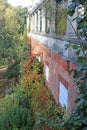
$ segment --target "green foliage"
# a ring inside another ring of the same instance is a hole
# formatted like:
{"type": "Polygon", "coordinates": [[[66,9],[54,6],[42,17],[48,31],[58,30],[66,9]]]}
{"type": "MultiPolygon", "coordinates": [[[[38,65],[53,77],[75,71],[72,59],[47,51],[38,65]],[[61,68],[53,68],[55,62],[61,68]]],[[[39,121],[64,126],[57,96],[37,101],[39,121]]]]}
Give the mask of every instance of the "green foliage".
{"type": "Polygon", "coordinates": [[[23,73],[25,74],[23,74],[22,83],[24,84],[25,88],[25,93],[28,95],[32,95],[32,93],[36,90],[39,92],[40,87],[43,86],[44,82],[43,69],[43,64],[38,61],[39,60],[33,57],[32,56],[26,64],[25,64],[23,73]]]}
{"type": "Polygon", "coordinates": [[[66,120],[64,118],[64,110],[58,107],[55,102],[50,91],[44,86],[43,68],[43,64],[36,59],[37,58],[32,57],[25,65],[21,79],[22,80],[19,86],[16,86],[13,90],[11,94],[6,94],[6,95],[2,101],[0,103],[0,128],[3,130],[25,130],[37,130],[42,129],[44,130],[48,128],[49,129],[56,130],[64,130],[62,129],[64,122],[62,121],[66,120]]]}
{"type": "MultiPolygon", "coordinates": [[[[76,106],[73,108],[71,113],[68,119],[64,115],[64,111],[62,111],[57,105],[56,106],[54,101],[49,101],[48,97],[46,97],[45,93],[44,93],[40,95],[40,91],[42,86],[44,86],[44,80],[42,68],[44,66],[35,59],[33,60],[31,59],[26,65],[23,74],[22,82],[23,88],[18,89],[20,88],[15,89],[13,93],[10,95],[6,95],[4,99],[0,104],[0,129],[3,130],[21,130],[29,130],[33,129],[33,124],[35,130],[42,129],[46,129],[46,125],[47,126],[53,130],[61,130],[65,129],[70,130],[86,130],[87,128],[87,115],[86,117],[87,109],[87,47],[86,43],[82,42],[81,42],[78,37],[79,44],[78,45],[74,44],[72,44],[72,48],[75,49],[78,59],[77,57],[77,61],[79,64],[77,71],[73,69],[70,73],[74,72],[74,80],[78,89],[79,93],[75,102],[76,102],[76,106]],[[36,118],[35,119],[35,124],[33,119],[32,117],[36,118]],[[43,95],[45,95],[45,100],[43,95]],[[33,115],[32,113],[33,110],[33,115]]],[[[15,8],[15,9],[4,0],[0,0],[0,54],[1,52],[0,58],[1,64],[6,63],[13,63],[13,64],[8,70],[8,78],[11,78],[16,80],[14,81],[18,81],[20,74],[20,64],[16,62],[17,57],[19,62],[21,58],[20,58],[26,48],[24,45],[27,42],[24,40],[23,33],[25,21],[25,17],[24,15],[26,11],[26,9],[23,10],[19,8],[15,8]]],[[[80,1],[82,0],[72,0],[72,3],[69,7],[69,12],[68,12],[71,16],[75,11],[76,7],[80,4],[82,4],[83,5],[85,9],[83,18],[79,16],[76,18],[78,25],[78,30],[82,30],[82,35],[85,36],[87,35],[87,2],[86,0],[80,1]]],[[[66,16],[66,12],[63,12],[66,10],[59,10],[60,13],[59,13],[58,17],[62,19],[58,23],[58,32],[61,36],[62,35],[62,30],[64,34],[65,29],[65,25],[66,19],[64,19],[66,16]],[[63,29],[60,31],[61,27],[63,29]]],[[[51,0],[52,3],[48,3],[48,7],[45,7],[49,9],[47,13],[48,13],[47,17],[52,19],[54,18],[54,13],[55,13],[54,9],[56,8],[56,4],[53,5],[51,0]]],[[[67,45],[66,48],[69,46],[71,45],[67,45]]]]}
{"type": "Polygon", "coordinates": [[[39,62],[37,58],[35,58],[30,68],[30,72],[39,74],[43,74],[43,64],[40,62],[39,62]]]}
{"type": "Polygon", "coordinates": [[[11,65],[8,67],[6,74],[7,79],[9,80],[13,80],[15,83],[18,82],[21,74],[20,71],[20,61],[17,61],[15,62],[11,65]]]}
{"type": "Polygon", "coordinates": [[[0,129],[3,130],[12,130],[14,129],[21,130],[19,129],[24,130],[31,130],[33,125],[32,126],[33,122],[33,119],[31,110],[23,107],[21,106],[15,106],[13,107],[0,115],[0,129]]]}
{"type": "Polygon", "coordinates": [[[44,5],[44,11],[43,11],[46,17],[46,26],[47,32],[48,34],[50,29],[49,26],[54,26],[54,22],[56,27],[55,30],[56,31],[51,33],[56,33],[57,36],[64,36],[66,32],[66,28],[67,16],[67,8],[63,5],[65,4],[66,6],[66,2],[65,1],[59,2],[57,4],[56,0],[49,0],[51,1],[46,0],[45,4],[44,5]]]}
{"type": "Polygon", "coordinates": [[[64,110],[58,107],[58,105],[56,105],[54,100],[48,100],[46,105],[44,109],[43,109],[39,112],[37,113],[36,128],[42,128],[42,126],[49,126],[49,128],[51,128],[53,130],[63,130],[63,126],[64,124],[63,120],[65,120],[63,118],[64,114],[64,110]]]}
{"type": "Polygon", "coordinates": [[[14,88],[12,93],[10,94],[6,94],[6,95],[2,100],[0,103],[0,129],[3,130],[14,130],[12,129],[17,130],[31,130],[33,128],[34,118],[33,120],[33,115],[32,111],[30,107],[30,102],[31,98],[30,97],[26,97],[26,95],[24,91],[24,87],[22,86],[16,86],[18,87],[14,88]]]}
{"type": "MultiPolygon", "coordinates": [[[[71,75],[73,72],[73,76],[75,84],[77,87],[78,93],[77,97],[75,101],[76,104],[74,108],[73,108],[69,117],[67,121],[66,119],[65,128],[68,130],[77,130],[81,129],[82,130],[86,130],[87,128],[87,115],[86,117],[87,109],[87,41],[79,40],[78,34],[77,33],[78,43],[79,44],[68,44],[73,47],[72,48],[76,51],[77,57],[76,61],[78,65],[78,68],[76,69],[72,69],[70,72],[71,75]]],[[[79,15],[76,19],[78,24],[78,30],[82,30],[82,34],[83,36],[87,36],[87,19],[86,21],[87,17],[87,2],[86,0],[80,1],[82,0],[72,0],[72,2],[70,6],[69,7],[69,12],[70,16],[71,14],[72,16],[75,11],[76,7],[78,7],[79,3],[80,4],[84,6],[84,13],[82,17],[80,16],[79,15]]]]}
{"type": "Polygon", "coordinates": [[[11,98],[11,95],[7,94],[6,94],[2,101],[0,103],[0,114],[4,112],[5,111],[6,111],[16,104],[17,103],[13,101],[13,95],[11,98]]]}
{"type": "Polygon", "coordinates": [[[43,64],[36,59],[35,57],[31,57],[28,62],[24,65],[22,84],[23,86],[24,84],[25,94],[30,97],[31,97],[30,104],[30,108],[31,108],[33,112],[33,116],[35,120],[35,122],[33,126],[33,130],[43,129],[44,130],[47,128],[45,127],[51,128],[53,130],[57,129],[62,130],[64,129],[62,129],[64,122],[63,123],[64,119],[64,110],[59,108],[57,104],[56,106],[55,100],[54,102],[51,92],[48,90],[47,89],[44,85],[43,68],[43,64]]]}
{"type": "Polygon", "coordinates": [[[18,57],[19,59],[20,53],[21,53],[24,41],[22,41],[21,36],[22,34],[23,36],[25,24],[25,15],[27,11],[27,9],[25,8],[21,8],[19,7],[15,8],[8,4],[5,0],[1,0],[0,3],[0,55],[1,53],[0,58],[0,62],[1,60],[0,64],[2,65],[5,64],[9,64],[14,62],[18,57]]]}
{"type": "Polygon", "coordinates": [[[81,1],[83,0],[72,0],[72,4],[70,4],[68,13],[70,13],[68,14],[72,16],[74,13],[77,6],[82,5],[84,8],[84,13],[82,15],[78,15],[78,18],[77,16],[76,20],[78,24],[77,23],[78,27],[78,30],[82,30],[82,34],[83,36],[87,35],[87,1],[85,0],[81,1]]]}
{"type": "Polygon", "coordinates": [[[65,8],[61,8],[63,7],[59,4],[58,3],[57,14],[57,35],[60,36],[64,36],[66,32],[67,16],[67,9],[65,8]]]}
{"type": "MultiPolygon", "coordinates": [[[[26,9],[21,9],[20,7],[14,8],[10,5],[6,3],[5,4],[5,0],[1,0],[0,3],[0,16],[1,14],[1,10],[3,15],[0,18],[0,46],[0,53],[1,51],[0,60],[2,61],[2,65],[3,63],[8,64],[10,64],[7,71],[7,78],[15,82],[19,82],[20,86],[16,86],[16,88],[12,88],[12,90],[10,94],[6,94],[6,95],[0,103],[0,129],[3,130],[24,130],[41,129],[45,129],[47,125],[49,128],[56,129],[61,129],[62,125],[62,117],[64,113],[55,103],[54,101],[47,101],[51,99],[49,98],[49,93],[44,85],[43,66],[43,64],[39,62],[36,58],[31,58],[25,65],[23,73],[21,73],[22,69],[20,69],[20,65],[22,64],[21,59],[27,59],[24,57],[27,57],[25,52],[27,49],[27,43],[25,39],[26,35],[26,32],[24,32],[25,22],[25,17],[26,9]],[[20,75],[22,76],[21,80],[21,84],[19,81],[20,75]],[[40,112],[41,116],[38,114],[40,112]],[[58,124],[60,121],[60,125],[58,124]]],[[[54,18],[54,11],[53,15],[51,14],[54,18]]],[[[55,9],[55,7],[52,8],[55,9]]],[[[49,15],[49,10],[48,13],[49,15]]]]}
{"type": "MultiPolygon", "coordinates": [[[[86,117],[87,109],[87,65],[85,66],[83,61],[83,66],[81,61],[81,59],[79,59],[81,63],[81,67],[80,65],[77,70],[73,69],[72,72],[74,72],[74,77],[73,75],[75,83],[78,88],[79,92],[79,93],[75,101],[76,105],[72,110],[70,117],[67,121],[66,124],[66,128],[73,130],[77,130],[81,129],[83,130],[87,128],[87,115],[86,117]]],[[[85,58],[81,58],[83,59],[85,58]]]]}
{"type": "Polygon", "coordinates": [[[19,33],[19,34],[23,33],[22,34],[24,33],[26,20],[27,8],[25,7],[26,8],[21,8],[20,6],[16,8],[15,7],[16,17],[20,26],[19,33]]]}
{"type": "Polygon", "coordinates": [[[55,19],[54,13],[55,15],[56,2],[52,0],[49,1],[47,0],[46,1],[44,5],[44,13],[46,13],[46,18],[52,21],[49,22],[53,21],[54,17],[55,19]]]}
{"type": "Polygon", "coordinates": [[[11,85],[11,90],[12,90],[10,94],[6,94],[5,96],[0,103],[0,112],[2,112],[6,111],[12,107],[16,105],[16,106],[19,105],[20,105],[27,108],[28,106],[29,108],[29,104],[30,98],[29,101],[27,96],[26,98],[26,95],[24,91],[24,87],[22,86],[17,86],[14,88],[13,89],[11,85]]]}

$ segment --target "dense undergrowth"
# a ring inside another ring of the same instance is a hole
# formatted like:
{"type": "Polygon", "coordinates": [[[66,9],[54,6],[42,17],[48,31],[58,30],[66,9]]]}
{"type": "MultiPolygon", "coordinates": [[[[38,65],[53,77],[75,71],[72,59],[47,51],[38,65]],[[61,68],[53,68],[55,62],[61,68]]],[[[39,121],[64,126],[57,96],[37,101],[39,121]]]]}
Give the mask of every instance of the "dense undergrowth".
{"type": "MultiPolygon", "coordinates": [[[[45,79],[43,71],[43,64],[36,59],[35,57],[31,57],[27,62],[23,63],[21,69],[18,61],[17,63],[16,61],[17,67],[15,64],[15,68],[15,71],[10,71],[11,67],[8,68],[8,72],[6,73],[9,73],[8,80],[9,78],[11,82],[10,86],[11,90],[7,95],[6,93],[5,97],[1,100],[0,105],[0,129],[3,130],[79,130],[79,127],[81,127],[81,130],[86,130],[86,114],[84,110],[85,116],[85,118],[80,118],[79,114],[77,111],[73,111],[75,110],[75,106],[74,108],[70,115],[66,115],[64,108],[61,108],[56,104],[54,99],[50,91],[45,85],[45,79]],[[18,67],[18,65],[20,69],[16,69],[18,67]],[[73,114],[75,115],[73,118],[73,114]],[[17,70],[17,73],[16,74],[16,70],[17,70]],[[76,120],[73,119],[75,118],[76,120]],[[18,73],[18,77],[17,75],[18,73]]],[[[83,113],[83,111],[81,112],[80,110],[80,113],[83,113]]],[[[12,68],[13,70],[13,66],[14,66],[13,64],[12,68]]],[[[81,107],[78,108],[81,109],[81,107]]]]}
{"type": "MultiPolygon", "coordinates": [[[[65,114],[63,109],[59,108],[59,107],[55,102],[52,95],[51,94],[50,89],[49,91],[45,85],[45,80],[43,72],[43,64],[40,62],[34,57],[32,57],[31,59],[24,64],[23,65],[19,74],[19,76],[21,72],[20,80],[18,75],[18,81],[16,80],[15,79],[16,84],[14,84],[10,87],[12,87],[12,91],[9,93],[5,95],[5,96],[0,103],[0,129],[3,130],[63,130],[62,126],[63,126],[64,117],[63,115],[65,114]],[[15,85],[17,86],[14,86],[15,85]]],[[[11,78],[12,73],[9,73],[9,78],[13,81],[15,77],[17,78],[17,76],[13,76],[12,75],[12,80],[11,78]]],[[[8,71],[11,69],[10,67],[8,71]]],[[[16,71],[15,71],[14,75],[15,75],[16,71]]],[[[11,70],[10,72],[12,72],[11,70]]],[[[15,67],[16,69],[16,66],[15,67]]],[[[18,71],[17,72],[18,74],[18,71]]]]}
{"type": "MultiPolygon", "coordinates": [[[[45,79],[43,73],[43,67],[42,63],[38,62],[38,60],[33,57],[26,63],[22,60],[23,58],[26,59],[25,51],[26,51],[28,47],[24,45],[27,43],[24,39],[24,35],[25,17],[20,17],[25,15],[27,10],[25,9],[21,9],[20,7],[16,8],[14,8],[5,1],[1,0],[0,3],[1,4],[0,9],[0,13],[1,19],[0,17],[0,22],[2,26],[0,26],[0,54],[1,52],[0,58],[0,62],[1,68],[6,67],[8,67],[7,76],[7,77],[10,81],[10,89],[9,93],[5,95],[3,99],[0,100],[0,130],[87,130],[87,46],[86,41],[82,40],[85,37],[87,40],[87,0],[72,0],[71,4],[69,7],[69,15],[73,15],[78,5],[82,5],[84,8],[84,12],[83,16],[79,15],[74,20],[76,19],[77,23],[78,32],[82,30],[81,34],[78,34],[75,32],[77,36],[78,42],[80,44],[73,44],[69,45],[72,46],[75,50],[78,58],[77,59],[78,64],[80,65],[77,70],[70,70],[75,73],[74,74],[73,79],[74,77],[75,84],[77,87],[79,91],[79,93],[75,102],[76,102],[76,106],[72,109],[71,114],[67,117],[65,114],[64,110],[60,108],[59,107],[55,102],[50,92],[46,87],[44,83],[45,79]],[[21,67],[24,63],[24,67],[20,68],[21,67]],[[83,55],[79,54],[83,52],[83,55]],[[3,65],[8,64],[5,66],[3,65]],[[23,57],[20,56],[22,55],[23,57]],[[10,67],[9,65],[10,62],[10,67]]],[[[58,29],[58,34],[59,32],[61,36],[62,35],[61,31],[61,27],[63,27],[62,29],[63,35],[65,32],[65,27],[66,20],[65,18],[65,23],[63,19],[66,15],[66,10],[62,15],[58,15],[59,19],[63,18],[61,20],[57,21],[59,22],[58,29]]],[[[50,12],[51,16],[52,18],[52,12],[51,14],[50,12]]],[[[53,4],[51,4],[52,6],[53,8],[53,4]]],[[[51,9],[52,11],[52,8],[48,8],[51,9]]]]}

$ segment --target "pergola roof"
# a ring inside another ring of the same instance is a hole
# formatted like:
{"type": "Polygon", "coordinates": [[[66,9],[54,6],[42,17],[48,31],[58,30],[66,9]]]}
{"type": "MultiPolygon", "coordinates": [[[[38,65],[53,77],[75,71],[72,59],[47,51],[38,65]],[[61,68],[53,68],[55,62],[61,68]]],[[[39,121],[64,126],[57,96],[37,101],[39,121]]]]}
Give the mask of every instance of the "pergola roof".
{"type": "Polygon", "coordinates": [[[40,3],[39,3],[29,12],[27,13],[31,15],[32,14],[38,10],[39,9],[40,9],[43,4],[46,0],[41,0],[40,3]]]}

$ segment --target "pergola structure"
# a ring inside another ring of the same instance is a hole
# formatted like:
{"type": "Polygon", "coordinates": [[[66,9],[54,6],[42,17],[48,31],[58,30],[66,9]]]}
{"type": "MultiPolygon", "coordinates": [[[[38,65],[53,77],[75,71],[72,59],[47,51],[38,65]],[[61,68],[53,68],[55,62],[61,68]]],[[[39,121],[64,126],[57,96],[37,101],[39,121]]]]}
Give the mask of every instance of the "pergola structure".
{"type": "MultiPolygon", "coordinates": [[[[56,12],[57,10],[57,8],[51,8],[54,9],[51,13],[51,9],[49,5],[48,7],[50,8],[45,8],[46,3],[50,1],[48,0],[41,0],[40,3],[29,12],[28,11],[27,19],[27,23],[28,39],[31,43],[31,54],[36,56],[38,59],[38,60],[43,62],[44,64],[44,71],[46,80],[46,84],[47,86],[51,91],[53,95],[56,102],[61,106],[66,106],[66,110],[68,114],[74,104],[75,96],[76,98],[77,92],[75,91],[75,87],[73,84],[73,80],[72,76],[69,76],[69,72],[72,68],[76,68],[77,66],[75,62],[75,58],[76,58],[75,52],[71,47],[66,50],[65,49],[65,45],[70,42],[67,42],[70,40],[75,43],[78,44],[76,36],[77,30],[77,24],[75,19],[74,21],[72,20],[78,16],[78,12],[82,13],[81,10],[85,11],[82,9],[84,8],[78,8],[82,6],[81,5],[77,8],[76,9],[74,14],[72,17],[67,15],[66,29],[66,33],[61,37],[60,37],[56,34],[57,30],[57,17],[58,13],[56,12]]],[[[69,8],[68,7],[72,2],[69,0],[68,1],[68,2],[63,4],[62,2],[62,8],[69,8]]],[[[56,5],[60,1],[52,0],[54,3],[54,7],[58,7],[56,5]]]]}

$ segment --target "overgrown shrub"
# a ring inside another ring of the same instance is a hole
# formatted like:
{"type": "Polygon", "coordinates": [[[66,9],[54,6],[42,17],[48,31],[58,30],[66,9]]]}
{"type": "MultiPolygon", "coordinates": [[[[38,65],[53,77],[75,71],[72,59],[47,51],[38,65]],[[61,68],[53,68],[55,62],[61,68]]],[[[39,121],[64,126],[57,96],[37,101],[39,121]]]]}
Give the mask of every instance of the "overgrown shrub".
{"type": "Polygon", "coordinates": [[[0,115],[0,129],[3,130],[15,130],[13,129],[21,130],[19,129],[24,130],[32,130],[34,120],[33,119],[32,113],[31,109],[28,109],[24,107],[20,106],[15,106],[13,107],[0,115]]]}
{"type": "Polygon", "coordinates": [[[46,128],[47,127],[51,129],[52,130],[57,130],[55,129],[64,130],[62,129],[63,123],[63,117],[64,113],[63,109],[60,109],[56,104],[50,91],[51,90],[48,90],[44,85],[45,81],[44,83],[43,68],[43,64],[40,62],[34,57],[32,57],[26,64],[24,68],[23,78],[22,81],[24,85],[25,92],[27,96],[31,96],[30,106],[33,112],[33,116],[35,120],[35,123],[33,127],[33,130],[45,130],[46,128]]]}
{"type": "Polygon", "coordinates": [[[21,81],[22,81],[23,84],[25,89],[25,93],[28,95],[32,95],[35,91],[35,89],[38,93],[40,88],[40,87],[44,85],[44,81],[43,68],[43,64],[42,63],[38,61],[39,60],[34,57],[32,57],[25,65],[23,72],[23,76],[21,81]]]}
{"type": "Polygon", "coordinates": [[[2,109],[0,113],[0,126],[1,130],[41,130],[63,130],[62,125],[63,127],[64,121],[64,110],[59,108],[60,107],[56,104],[50,91],[45,85],[43,73],[43,64],[40,62],[34,57],[32,57],[26,64],[23,71],[23,74],[20,81],[20,85],[16,86],[11,94],[6,95],[1,105],[1,103],[0,102],[1,107],[0,108],[2,109]]]}
{"type": "Polygon", "coordinates": [[[35,129],[39,130],[37,129],[39,128],[40,130],[43,126],[44,130],[45,130],[45,129],[48,125],[49,130],[63,130],[64,121],[64,117],[63,119],[65,112],[65,110],[61,108],[56,104],[54,100],[50,99],[52,100],[49,99],[47,102],[47,104],[45,103],[46,104],[45,108],[41,110],[41,111],[37,113],[37,119],[35,123],[36,123],[35,129]]]}
{"type": "Polygon", "coordinates": [[[8,67],[6,74],[7,79],[12,80],[15,82],[18,82],[21,74],[20,71],[20,60],[18,61],[16,61],[8,67]]]}

